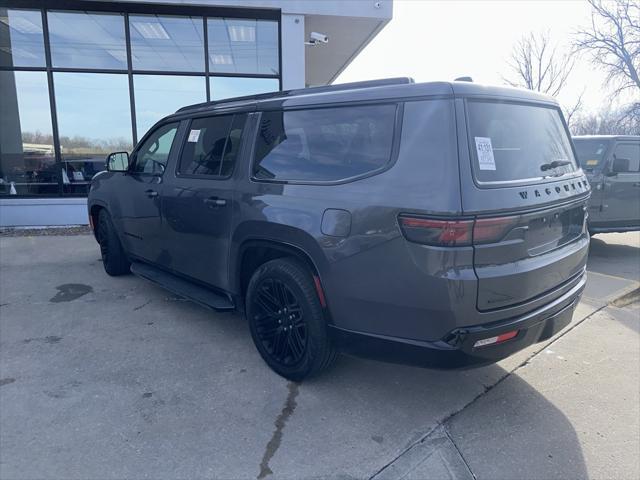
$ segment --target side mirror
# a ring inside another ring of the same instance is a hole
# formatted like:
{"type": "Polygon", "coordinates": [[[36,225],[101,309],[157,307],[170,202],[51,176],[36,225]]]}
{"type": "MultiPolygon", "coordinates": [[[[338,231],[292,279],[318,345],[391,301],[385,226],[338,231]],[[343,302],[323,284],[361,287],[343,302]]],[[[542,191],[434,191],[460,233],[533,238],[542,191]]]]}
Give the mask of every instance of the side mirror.
{"type": "Polygon", "coordinates": [[[124,172],[128,171],[129,165],[129,156],[128,152],[115,152],[108,155],[106,162],[106,167],[107,171],[112,172],[124,172]]]}

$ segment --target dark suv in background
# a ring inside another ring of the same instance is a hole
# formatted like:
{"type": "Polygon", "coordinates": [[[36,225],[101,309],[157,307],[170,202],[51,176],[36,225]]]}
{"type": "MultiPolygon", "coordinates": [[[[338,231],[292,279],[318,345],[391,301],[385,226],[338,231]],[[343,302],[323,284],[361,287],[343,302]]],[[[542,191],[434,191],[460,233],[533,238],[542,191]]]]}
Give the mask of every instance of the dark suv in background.
{"type": "Polygon", "coordinates": [[[244,310],[257,349],[269,366],[282,376],[297,381],[326,369],[339,351],[425,366],[458,367],[494,362],[550,336],[568,324],[583,289],[589,238],[585,224],[589,184],[575,161],[570,138],[558,104],[551,98],[527,91],[483,86],[465,82],[416,84],[409,79],[392,79],[268,94],[189,106],[162,120],[150,130],[131,153],[110,154],[106,171],[94,177],[89,197],[89,212],[107,273],[117,275],[131,271],[215,310],[244,310]]]}
{"type": "Polygon", "coordinates": [[[640,136],[623,136],[601,135],[599,136],[577,136],[573,138],[578,160],[586,174],[593,190],[589,205],[589,229],[591,233],[620,232],[640,230],[640,136]]]}

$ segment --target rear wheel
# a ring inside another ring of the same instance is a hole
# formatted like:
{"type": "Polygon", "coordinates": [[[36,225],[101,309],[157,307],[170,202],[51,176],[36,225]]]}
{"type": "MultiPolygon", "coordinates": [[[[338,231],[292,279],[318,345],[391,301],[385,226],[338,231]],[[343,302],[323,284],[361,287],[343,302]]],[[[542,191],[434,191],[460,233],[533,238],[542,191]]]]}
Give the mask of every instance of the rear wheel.
{"type": "Polygon", "coordinates": [[[130,273],[130,263],[118,237],[108,212],[104,209],[99,212],[97,236],[99,244],[104,268],[107,274],[114,276],[130,273]]]}
{"type": "Polygon", "coordinates": [[[336,351],[329,338],[326,323],[310,271],[294,259],[277,259],[268,262],[258,268],[252,277],[248,286],[246,300],[246,311],[254,343],[265,362],[278,374],[292,381],[299,381],[318,374],[327,369],[335,361],[336,351]]]}

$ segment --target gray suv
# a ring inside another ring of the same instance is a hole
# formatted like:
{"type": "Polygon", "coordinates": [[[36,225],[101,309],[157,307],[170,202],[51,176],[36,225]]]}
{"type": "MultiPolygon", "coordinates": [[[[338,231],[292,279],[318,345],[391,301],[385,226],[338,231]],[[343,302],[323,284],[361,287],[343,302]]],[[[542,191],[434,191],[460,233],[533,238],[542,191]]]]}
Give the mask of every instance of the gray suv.
{"type": "Polygon", "coordinates": [[[628,136],[596,135],[573,137],[577,158],[593,189],[589,209],[589,229],[592,234],[598,233],[635,231],[640,230],[640,136],[628,136]]]}
{"type": "Polygon", "coordinates": [[[110,154],[106,171],[94,177],[87,205],[108,275],[132,272],[210,308],[245,312],[256,347],[267,364],[279,374],[296,382],[327,369],[339,352],[423,366],[450,368],[492,363],[554,334],[568,324],[584,287],[589,238],[586,226],[586,207],[591,188],[578,165],[562,114],[555,100],[529,91],[482,86],[466,82],[413,83],[411,79],[390,79],[244,97],[186,107],[158,122],[132,151],[110,154]]]}

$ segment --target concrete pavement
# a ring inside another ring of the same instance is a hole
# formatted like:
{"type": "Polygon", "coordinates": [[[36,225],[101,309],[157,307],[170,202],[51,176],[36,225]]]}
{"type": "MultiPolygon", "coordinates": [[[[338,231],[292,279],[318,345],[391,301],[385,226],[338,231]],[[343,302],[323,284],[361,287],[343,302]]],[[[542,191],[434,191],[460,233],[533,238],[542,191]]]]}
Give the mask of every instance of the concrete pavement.
{"type": "Polygon", "coordinates": [[[245,321],[234,314],[214,314],[133,276],[110,278],[103,272],[96,243],[89,236],[0,238],[0,478],[372,478],[445,478],[493,478],[496,469],[508,476],[580,477],[595,474],[638,472],[634,463],[621,457],[611,457],[622,465],[615,471],[609,459],[614,449],[600,449],[598,432],[606,435],[627,454],[637,446],[620,439],[638,434],[637,412],[619,413],[609,432],[601,425],[622,407],[622,399],[632,406],[638,386],[637,330],[632,330],[638,309],[618,309],[626,320],[603,324],[600,315],[619,315],[603,307],[609,300],[637,286],[632,260],[640,258],[638,243],[621,250],[603,236],[602,265],[589,282],[589,295],[574,314],[573,329],[559,339],[534,346],[496,365],[462,372],[441,372],[343,357],[331,373],[298,386],[286,382],[266,368],[252,345],[245,321]],[[619,249],[625,278],[613,278],[605,248],[619,249]],[[515,462],[518,453],[539,461],[542,454],[555,456],[533,471],[538,461],[515,462]],[[588,367],[579,363],[591,354],[595,363],[588,367]],[[626,378],[627,388],[615,388],[626,378]],[[589,422],[589,415],[598,416],[599,421],[589,422]]]}

